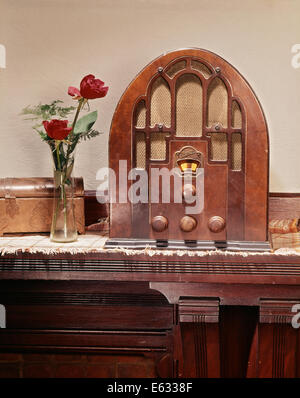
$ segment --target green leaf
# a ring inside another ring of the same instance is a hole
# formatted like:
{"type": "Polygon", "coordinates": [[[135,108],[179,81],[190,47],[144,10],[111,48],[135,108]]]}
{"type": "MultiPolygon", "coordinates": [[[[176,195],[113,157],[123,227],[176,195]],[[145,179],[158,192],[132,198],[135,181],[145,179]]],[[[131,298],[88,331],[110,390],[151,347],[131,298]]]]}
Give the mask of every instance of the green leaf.
{"type": "Polygon", "coordinates": [[[53,117],[61,119],[65,119],[77,109],[73,106],[65,107],[57,105],[59,104],[63,104],[63,101],[59,100],[55,100],[48,104],[43,104],[39,103],[38,105],[34,106],[29,105],[22,110],[21,115],[33,115],[29,118],[24,119],[27,120],[35,120],[39,121],[48,120],[52,119],[53,117]]]}
{"type": "Polygon", "coordinates": [[[92,127],[96,121],[97,119],[97,111],[94,111],[80,118],[75,125],[73,133],[75,134],[79,134],[88,132],[92,127]]]}
{"type": "Polygon", "coordinates": [[[87,132],[83,133],[83,132],[77,135],[80,135],[80,139],[86,141],[87,139],[90,140],[90,139],[99,135],[101,134],[103,134],[98,131],[92,129],[87,132]]]}

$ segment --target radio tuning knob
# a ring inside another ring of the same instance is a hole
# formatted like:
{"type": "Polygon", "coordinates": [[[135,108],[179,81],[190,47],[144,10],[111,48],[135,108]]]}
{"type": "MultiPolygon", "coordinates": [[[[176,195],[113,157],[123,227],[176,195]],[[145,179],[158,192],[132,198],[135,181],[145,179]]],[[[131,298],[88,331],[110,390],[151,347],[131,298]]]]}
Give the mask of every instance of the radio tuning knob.
{"type": "Polygon", "coordinates": [[[208,228],[209,228],[211,232],[216,233],[220,232],[224,229],[226,224],[224,219],[222,217],[218,216],[214,216],[210,218],[208,222],[208,228]]]}
{"type": "Polygon", "coordinates": [[[193,217],[189,216],[184,216],[180,221],[180,227],[183,232],[190,232],[196,228],[197,224],[197,222],[193,217]]]}
{"type": "Polygon", "coordinates": [[[161,232],[167,229],[168,225],[168,220],[166,217],[162,216],[155,216],[154,218],[153,216],[151,223],[153,230],[157,232],[161,232]]]}

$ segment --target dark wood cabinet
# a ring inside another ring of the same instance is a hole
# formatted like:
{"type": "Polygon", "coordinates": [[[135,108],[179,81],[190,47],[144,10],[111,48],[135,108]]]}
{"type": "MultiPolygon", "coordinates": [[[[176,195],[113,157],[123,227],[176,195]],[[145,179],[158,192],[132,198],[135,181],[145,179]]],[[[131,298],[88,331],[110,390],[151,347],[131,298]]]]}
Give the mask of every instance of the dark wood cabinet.
{"type": "Polygon", "coordinates": [[[297,313],[292,311],[294,304],[300,304],[300,257],[291,255],[260,254],[256,255],[222,254],[218,253],[203,256],[129,255],[118,253],[75,255],[60,254],[53,256],[27,253],[1,256],[0,303],[6,307],[6,329],[0,329],[0,377],[7,377],[253,377],[299,377],[300,362],[299,345],[299,329],[292,327],[292,319],[297,313]]]}

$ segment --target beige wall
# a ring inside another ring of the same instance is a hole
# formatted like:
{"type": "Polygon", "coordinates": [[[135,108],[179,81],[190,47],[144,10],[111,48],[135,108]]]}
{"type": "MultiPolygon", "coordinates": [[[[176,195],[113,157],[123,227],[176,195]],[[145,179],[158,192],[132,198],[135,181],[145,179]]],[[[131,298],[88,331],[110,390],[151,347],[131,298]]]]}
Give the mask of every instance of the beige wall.
{"type": "Polygon", "coordinates": [[[66,92],[68,85],[78,86],[82,76],[91,72],[111,86],[107,98],[91,102],[92,109],[99,109],[99,117],[95,127],[106,134],[89,142],[78,145],[76,174],[84,176],[86,189],[94,189],[98,186],[95,177],[98,168],[107,165],[107,150],[109,127],[115,107],[123,91],[135,75],[149,62],[164,52],[184,47],[198,47],[208,49],[219,54],[239,69],[252,86],[263,106],[269,126],[271,150],[270,175],[270,191],[285,192],[300,192],[299,155],[300,151],[300,70],[291,66],[291,47],[296,43],[300,43],[300,0],[60,0],[0,0],[0,44],[5,44],[7,53],[6,69],[0,69],[0,177],[45,176],[51,175],[51,164],[48,146],[31,130],[31,124],[18,115],[26,105],[60,98],[68,103],[73,102],[66,92]]]}

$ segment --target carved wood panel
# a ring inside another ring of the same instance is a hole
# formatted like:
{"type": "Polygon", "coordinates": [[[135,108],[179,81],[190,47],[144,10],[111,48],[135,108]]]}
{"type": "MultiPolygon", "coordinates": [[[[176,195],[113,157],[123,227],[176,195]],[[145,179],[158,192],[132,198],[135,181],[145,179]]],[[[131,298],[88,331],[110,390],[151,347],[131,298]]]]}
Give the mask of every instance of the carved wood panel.
{"type": "Polygon", "coordinates": [[[180,323],[181,341],[183,357],[182,362],[182,373],[183,377],[195,377],[199,378],[216,377],[220,377],[220,360],[219,337],[219,300],[202,298],[180,297],[178,304],[178,322],[180,323]]]}
{"type": "Polygon", "coordinates": [[[290,300],[260,299],[260,311],[259,322],[253,341],[251,354],[252,364],[256,364],[248,369],[248,377],[277,378],[290,378],[299,377],[300,354],[298,350],[300,334],[298,328],[293,327],[292,320],[295,314],[292,310],[293,305],[300,303],[300,300],[290,300]]]}

